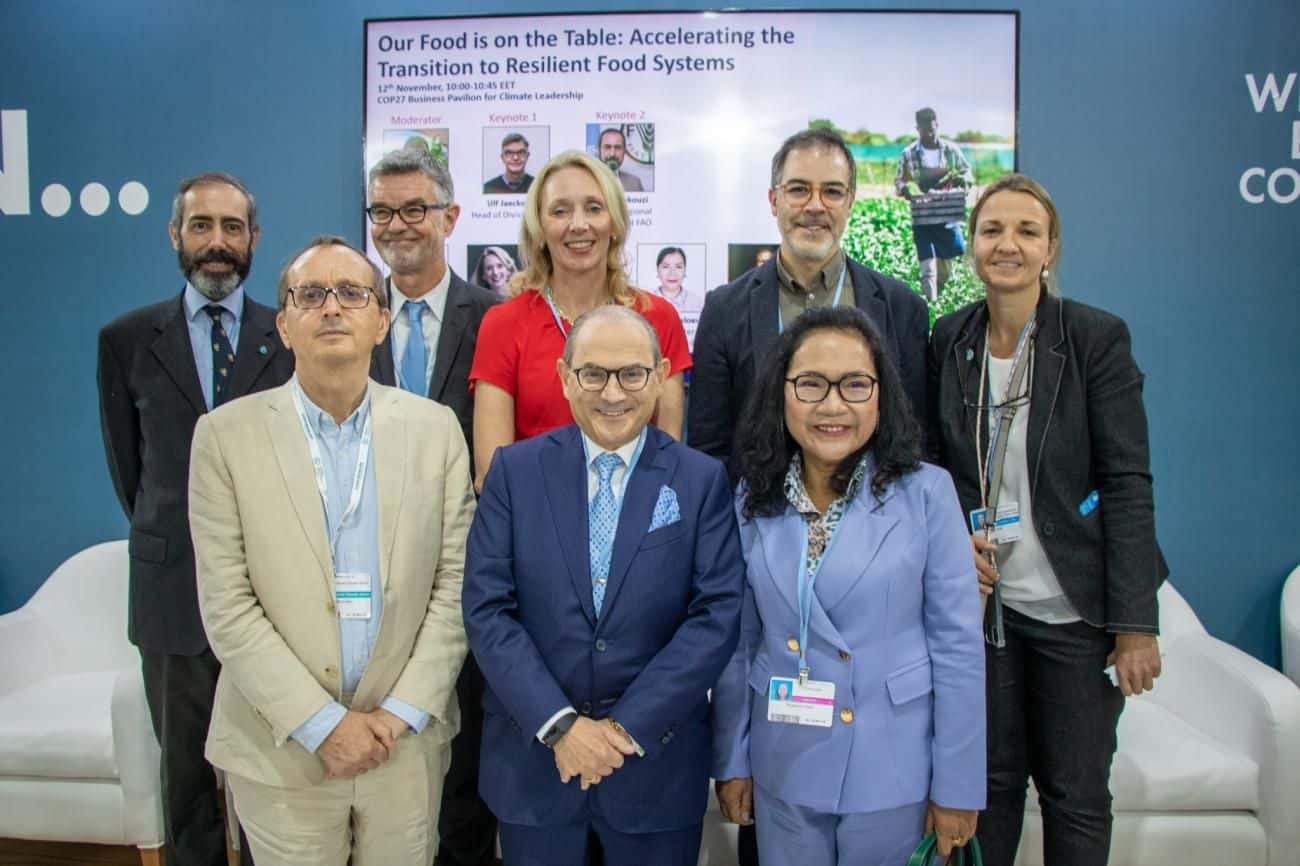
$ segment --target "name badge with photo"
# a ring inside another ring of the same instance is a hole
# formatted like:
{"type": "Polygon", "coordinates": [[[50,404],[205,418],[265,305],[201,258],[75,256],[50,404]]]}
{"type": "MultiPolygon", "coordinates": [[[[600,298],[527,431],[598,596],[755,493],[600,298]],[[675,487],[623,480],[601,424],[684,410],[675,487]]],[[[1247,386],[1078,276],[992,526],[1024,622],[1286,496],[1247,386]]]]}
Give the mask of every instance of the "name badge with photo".
{"type": "Polygon", "coordinates": [[[335,594],[338,613],[341,619],[352,619],[369,620],[372,615],[372,585],[370,575],[365,573],[345,572],[335,574],[335,594]]]}
{"type": "Polygon", "coordinates": [[[771,722],[824,727],[831,727],[834,707],[835,686],[833,682],[809,680],[802,682],[797,678],[789,678],[772,676],[769,683],[767,720],[771,722]]]}
{"type": "MultiPolygon", "coordinates": [[[[998,504],[992,537],[993,543],[1000,544],[1021,540],[1023,533],[1020,510],[1017,502],[998,504]]],[[[987,508],[978,508],[970,511],[969,516],[971,533],[982,532],[985,528],[987,508]]]]}

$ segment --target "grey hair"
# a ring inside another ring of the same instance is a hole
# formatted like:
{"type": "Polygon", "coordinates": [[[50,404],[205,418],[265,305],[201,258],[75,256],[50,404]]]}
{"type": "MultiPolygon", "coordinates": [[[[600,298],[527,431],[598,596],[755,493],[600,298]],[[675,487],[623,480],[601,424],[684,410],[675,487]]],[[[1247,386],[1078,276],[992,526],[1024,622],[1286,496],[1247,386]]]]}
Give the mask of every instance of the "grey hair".
{"type": "Polygon", "coordinates": [[[384,309],[389,309],[388,287],[378,266],[362,251],[340,236],[323,235],[314,238],[290,256],[280,273],[277,289],[278,309],[282,311],[286,309],[289,287],[288,282],[289,272],[306,253],[316,248],[336,246],[346,248],[366,262],[370,267],[374,283],[373,292],[379,306],[384,309]]]}
{"type": "Polygon", "coordinates": [[[444,165],[432,157],[429,152],[414,148],[404,148],[388,152],[369,170],[368,179],[372,185],[379,176],[420,173],[426,176],[434,183],[439,195],[438,204],[451,204],[454,200],[454,186],[450,173],[444,165]]]}
{"type": "Polygon", "coordinates": [[[786,161],[792,151],[814,148],[838,151],[844,155],[849,167],[848,189],[851,195],[856,192],[857,163],[850,149],[842,137],[835,130],[824,127],[815,127],[798,131],[786,139],[773,157],[771,165],[771,188],[780,186],[786,161]]]}
{"type": "Polygon", "coordinates": [[[240,179],[229,173],[213,171],[190,176],[182,180],[173,199],[171,217],[171,225],[179,233],[182,226],[184,205],[183,198],[187,192],[198,186],[219,184],[229,186],[239,191],[247,200],[247,221],[250,232],[257,224],[257,208],[255,198],[240,179]]]}
{"type": "Polygon", "coordinates": [[[660,346],[657,332],[647,319],[629,307],[619,304],[605,304],[588,311],[577,318],[566,339],[563,357],[564,365],[572,367],[574,348],[582,331],[589,327],[605,322],[623,321],[637,324],[644,330],[652,348],[653,364],[657,366],[663,356],[660,346]]]}

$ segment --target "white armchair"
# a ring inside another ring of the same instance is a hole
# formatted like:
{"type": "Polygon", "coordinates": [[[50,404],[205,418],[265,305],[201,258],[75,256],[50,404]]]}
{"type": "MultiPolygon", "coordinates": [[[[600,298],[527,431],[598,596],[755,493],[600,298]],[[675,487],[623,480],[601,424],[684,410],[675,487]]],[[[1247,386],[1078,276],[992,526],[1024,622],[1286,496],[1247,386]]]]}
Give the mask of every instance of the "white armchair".
{"type": "Polygon", "coordinates": [[[158,747],[149,718],[138,654],[126,638],[128,563],[125,540],[98,544],[66,560],[23,607],[0,618],[0,751],[0,837],[138,846],[145,864],[156,863],[163,840],[158,747]]]}
{"type": "MultiPolygon", "coordinates": [[[[1168,582],[1159,593],[1163,671],[1153,692],[1127,701],[1119,726],[1119,740],[1111,777],[1115,816],[1110,866],[1294,866],[1300,862],[1300,690],[1277,671],[1207,633],[1191,607],[1168,582]]],[[[1042,866],[1042,826],[1035,792],[1031,785],[1024,832],[1016,866],[1042,866]]]]}
{"type": "Polygon", "coordinates": [[[1281,631],[1282,671],[1300,687],[1300,567],[1296,567],[1289,576],[1284,585],[1281,604],[1281,631]]]}

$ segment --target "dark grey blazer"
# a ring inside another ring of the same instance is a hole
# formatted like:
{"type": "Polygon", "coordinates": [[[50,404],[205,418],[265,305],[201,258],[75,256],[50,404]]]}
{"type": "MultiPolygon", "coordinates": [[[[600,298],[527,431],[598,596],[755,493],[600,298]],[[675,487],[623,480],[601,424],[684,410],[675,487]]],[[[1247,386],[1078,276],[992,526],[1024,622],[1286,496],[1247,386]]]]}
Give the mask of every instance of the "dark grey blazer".
{"type": "MultiPolygon", "coordinates": [[[[128,637],[142,649],[159,654],[198,655],[208,647],[198,608],[194,559],[188,519],[187,498],[191,440],[196,422],[206,410],[180,296],[124,314],[103,328],[99,334],[98,385],[103,440],[114,488],[130,523],[129,542],[130,575],[128,637]]],[[[245,296],[230,399],[284,384],[293,373],[293,356],[281,342],[275,326],[275,311],[245,296]]]]}
{"type": "MultiPolygon", "coordinates": [[[[479,326],[486,311],[501,300],[495,293],[467,283],[452,272],[444,315],[440,330],[434,368],[427,396],[449,407],[455,412],[469,447],[473,447],[472,430],[473,404],[468,378],[474,355],[479,326]]],[[[376,382],[391,386],[397,385],[390,333],[373,351],[370,375],[376,382]]]]}
{"type": "MultiPolygon", "coordinates": [[[[733,453],[735,429],[750,393],[758,368],[778,337],[779,290],[775,259],[708,293],[695,337],[690,385],[687,444],[725,461],[733,481],[739,476],[739,464],[733,453]]],[[[855,305],[864,311],[884,336],[919,421],[924,421],[925,365],[928,317],[926,302],[904,284],[849,259],[848,263],[853,284],[855,305]]]]}
{"type": "MultiPolygon", "coordinates": [[[[1042,545],[1067,597],[1085,622],[1112,632],[1158,632],[1156,591],[1169,571],[1156,541],[1147,421],[1142,399],[1143,375],[1132,358],[1128,328],[1120,318],[1085,304],[1044,295],[1039,304],[1027,432],[1027,459],[1030,475],[1032,516],[1042,545]],[[1093,490],[1099,494],[1099,506],[1085,514],[1079,508],[1093,490]]],[[[929,358],[929,458],[951,472],[966,513],[980,505],[978,469],[974,440],[980,375],[988,310],[982,300],[937,320],[932,337],[929,358]]]]}

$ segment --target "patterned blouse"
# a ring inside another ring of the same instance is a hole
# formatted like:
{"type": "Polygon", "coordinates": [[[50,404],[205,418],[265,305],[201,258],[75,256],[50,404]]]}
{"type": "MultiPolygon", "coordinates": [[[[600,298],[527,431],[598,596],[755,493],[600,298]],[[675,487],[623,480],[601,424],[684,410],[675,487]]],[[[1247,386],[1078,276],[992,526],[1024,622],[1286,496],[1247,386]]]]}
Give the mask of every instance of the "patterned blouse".
{"type": "Polygon", "coordinates": [[[869,467],[872,462],[870,453],[864,454],[856,467],[844,494],[831,503],[824,514],[820,513],[808,495],[802,479],[802,465],[801,454],[796,452],[789,463],[784,484],[784,490],[787,500],[805,519],[808,532],[807,571],[809,575],[815,575],[828,544],[845,511],[860,489],[869,467]]]}

